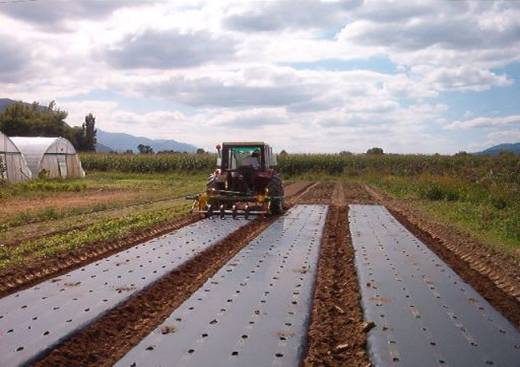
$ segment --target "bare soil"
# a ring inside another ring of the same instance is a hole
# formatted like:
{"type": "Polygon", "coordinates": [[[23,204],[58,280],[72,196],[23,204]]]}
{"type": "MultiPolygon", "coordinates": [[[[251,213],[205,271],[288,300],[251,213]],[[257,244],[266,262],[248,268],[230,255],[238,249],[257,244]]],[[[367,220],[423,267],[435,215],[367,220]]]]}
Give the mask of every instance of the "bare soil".
{"type": "MultiPolygon", "coordinates": [[[[489,258],[492,254],[481,253],[483,246],[474,248],[467,236],[454,232],[425,217],[405,203],[389,199],[370,188],[355,184],[297,182],[285,188],[288,207],[297,203],[330,204],[321,245],[306,356],[304,366],[371,366],[366,351],[366,338],[369,327],[364,323],[354,259],[354,251],[347,222],[348,205],[352,203],[379,203],[385,205],[397,219],[426,244],[518,327],[520,323],[520,306],[515,292],[519,283],[519,267],[513,268],[511,263],[489,258]],[[481,266],[495,266],[491,274],[498,277],[498,282],[472,263],[475,258],[481,261],[481,266]],[[511,279],[512,283],[505,283],[500,279],[511,279]],[[509,278],[500,278],[503,273],[508,273],[509,278]]],[[[122,305],[114,309],[64,342],[35,364],[39,366],[110,366],[121,357],[167,317],[210,277],[251,240],[273,222],[274,218],[259,218],[229,236],[219,244],[207,250],[179,269],[164,277],[122,305]]],[[[0,274],[0,296],[47,278],[67,271],[192,222],[198,219],[188,216],[158,228],[154,228],[133,239],[126,239],[118,244],[112,243],[101,244],[75,253],[29,265],[29,269],[19,269],[12,274],[0,274]]]]}
{"type": "MultiPolygon", "coordinates": [[[[367,336],[360,301],[360,296],[356,271],[354,263],[354,252],[347,223],[348,204],[355,202],[369,202],[370,199],[364,189],[358,185],[342,185],[337,183],[332,194],[330,185],[322,186],[319,191],[324,192],[328,191],[330,205],[323,237],[321,244],[317,278],[315,289],[311,322],[308,335],[308,348],[304,366],[370,366],[366,350],[366,340],[367,336]]],[[[317,201],[322,202],[321,194],[317,201]]],[[[307,201],[313,201],[309,196],[307,201]]]]}
{"type": "Polygon", "coordinates": [[[463,233],[447,225],[438,222],[413,208],[409,203],[392,199],[371,187],[366,187],[368,191],[376,201],[386,206],[395,217],[410,231],[424,243],[455,271],[459,276],[476,290],[520,330],[520,265],[514,258],[503,255],[463,233]]]}
{"type": "Polygon", "coordinates": [[[138,192],[125,190],[104,189],[102,190],[90,190],[82,192],[70,192],[60,193],[56,195],[41,197],[19,198],[21,197],[9,198],[1,201],[0,212],[0,223],[6,220],[10,217],[19,213],[30,211],[33,212],[50,208],[57,210],[92,207],[97,204],[120,202],[134,202],[142,194],[138,192]]]}
{"type": "Polygon", "coordinates": [[[299,198],[298,203],[301,204],[330,204],[333,192],[336,184],[333,182],[320,182],[315,185],[309,190],[308,190],[299,198]]]}

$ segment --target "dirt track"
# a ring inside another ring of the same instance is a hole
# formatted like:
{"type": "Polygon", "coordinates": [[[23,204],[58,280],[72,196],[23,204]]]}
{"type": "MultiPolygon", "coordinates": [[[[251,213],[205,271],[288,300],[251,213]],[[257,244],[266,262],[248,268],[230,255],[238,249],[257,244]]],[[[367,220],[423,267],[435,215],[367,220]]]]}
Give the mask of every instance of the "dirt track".
{"type": "MultiPolygon", "coordinates": [[[[358,185],[321,185],[319,200],[327,200],[330,204],[324,235],[321,245],[320,258],[313,305],[312,320],[309,331],[309,346],[307,356],[304,362],[304,366],[367,366],[369,362],[365,351],[366,335],[366,326],[363,322],[363,316],[359,300],[359,291],[354,263],[354,250],[350,241],[350,234],[347,223],[348,204],[355,202],[368,202],[370,199],[364,189],[358,185]]],[[[303,198],[310,201],[312,198],[303,198]]]]}

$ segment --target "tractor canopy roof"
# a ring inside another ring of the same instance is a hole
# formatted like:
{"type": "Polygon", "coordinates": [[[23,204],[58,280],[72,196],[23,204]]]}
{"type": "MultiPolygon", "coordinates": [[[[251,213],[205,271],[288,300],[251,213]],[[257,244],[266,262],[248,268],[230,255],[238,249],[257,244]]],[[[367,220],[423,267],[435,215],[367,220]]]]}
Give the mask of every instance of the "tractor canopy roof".
{"type": "Polygon", "coordinates": [[[266,146],[269,145],[263,142],[223,142],[222,145],[225,146],[266,146]]]}

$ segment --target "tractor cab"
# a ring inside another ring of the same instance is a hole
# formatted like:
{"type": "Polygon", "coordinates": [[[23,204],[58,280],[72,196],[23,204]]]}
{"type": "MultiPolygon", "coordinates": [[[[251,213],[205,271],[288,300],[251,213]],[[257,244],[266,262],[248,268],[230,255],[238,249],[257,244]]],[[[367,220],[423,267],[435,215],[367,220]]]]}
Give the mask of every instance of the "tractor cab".
{"type": "Polygon", "coordinates": [[[264,170],[272,168],[276,166],[276,157],[272,153],[272,148],[268,145],[261,142],[239,143],[228,143],[217,145],[218,158],[217,159],[217,167],[222,170],[239,170],[240,168],[249,167],[258,170],[264,170]]]}

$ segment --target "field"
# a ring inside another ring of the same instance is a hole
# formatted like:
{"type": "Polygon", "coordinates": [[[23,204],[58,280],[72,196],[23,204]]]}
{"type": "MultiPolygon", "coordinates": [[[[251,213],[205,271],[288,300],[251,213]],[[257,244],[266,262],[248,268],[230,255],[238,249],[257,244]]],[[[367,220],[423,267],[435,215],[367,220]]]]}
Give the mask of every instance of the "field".
{"type": "MultiPolygon", "coordinates": [[[[369,363],[367,337],[376,346],[378,326],[363,316],[372,300],[384,306],[386,295],[370,296],[360,304],[361,296],[370,295],[379,280],[361,281],[364,272],[359,257],[365,250],[357,235],[364,226],[351,233],[346,221],[349,216],[366,217],[374,204],[384,205],[398,222],[424,243],[432,253],[476,292],[472,299],[491,313],[497,310],[512,327],[512,334],[520,325],[520,157],[511,155],[488,157],[465,155],[448,156],[350,155],[290,155],[279,158],[279,169],[284,179],[287,202],[295,222],[277,233],[277,218],[260,218],[248,223],[212,220],[208,222],[188,213],[191,205],[183,196],[202,191],[216,159],[211,154],[129,155],[103,154],[82,154],[81,159],[88,176],[81,180],[36,180],[28,183],[0,186],[0,293],[8,303],[25,288],[46,284],[63,292],[60,297],[76,294],[97,293],[96,277],[118,278],[110,288],[115,295],[110,308],[99,302],[87,307],[85,316],[74,318],[68,336],[37,353],[35,365],[111,365],[117,362],[137,363],[145,355],[138,352],[150,333],[181,335],[180,319],[188,318],[191,328],[197,328],[198,317],[190,319],[188,307],[211,291],[223,295],[232,287],[219,287],[217,279],[235,267],[244,271],[261,267],[268,261],[264,272],[274,268],[273,259],[283,259],[273,278],[289,283],[279,288],[271,283],[271,296],[259,300],[259,305],[286,297],[284,289],[295,288],[304,309],[288,311],[311,318],[307,329],[304,318],[284,322],[291,327],[278,336],[281,341],[276,357],[299,360],[308,366],[334,365],[365,366],[369,363]],[[259,257],[256,263],[243,260],[265,236],[279,236],[280,248],[272,247],[268,251],[278,251],[274,257],[259,257]],[[178,257],[147,273],[146,266],[171,256],[163,246],[167,238],[178,243],[178,257]],[[315,236],[323,228],[322,240],[313,239],[307,248],[289,246],[301,236],[315,236]],[[304,336],[306,347],[302,354],[291,356],[289,350],[301,342],[291,336],[304,336]],[[202,233],[208,236],[201,245],[188,252],[182,249],[202,233]],[[286,261],[295,267],[302,262],[298,271],[284,269],[286,261]],[[104,314],[100,319],[89,319],[88,312],[104,314]],[[118,270],[129,269],[123,276],[118,270]]],[[[229,305],[220,309],[214,320],[224,320],[229,305]]],[[[236,299],[236,307],[244,307],[248,297],[236,299]]],[[[241,340],[240,355],[247,355],[247,344],[241,340]]],[[[373,228],[383,234],[389,223],[373,228]]],[[[10,361],[27,358],[18,353],[10,361]]],[[[450,292],[439,283],[439,292],[450,292]]],[[[391,311],[386,322],[394,322],[391,311]]],[[[259,293],[252,288],[250,298],[259,293]]],[[[238,308],[234,318],[241,320],[238,308]]],[[[373,216],[382,221],[381,213],[373,216]]],[[[226,330],[214,329],[217,334],[226,330]]]]}
{"type": "MultiPolygon", "coordinates": [[[[520,259],[520,157],[512,155],[503,155],[496,157],[474,156],[466,154],[453,156],[391,155],[378,156],[356,155],[317,155],[291,155],[279,158],[279,169],[285,178],[296,180],[304,179],[317,181],[321,179],[338,180],[372,185],[394,198],[407,201],[439,221],[452,225],[483,243],[520,259]]],[[[83,166],[88,170],[99,171],[144,172],[154,173],[163,172],[209,172],[213,168],[215,157],[211,155],[166,155],[162,156],[130,155],[96,155],[82,155],[83,166]]]]}

